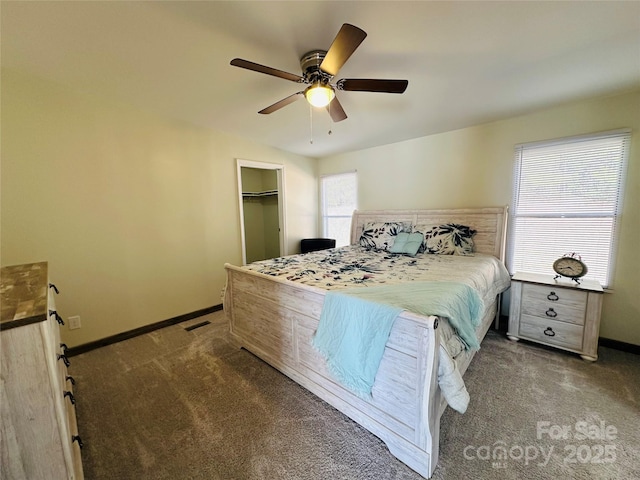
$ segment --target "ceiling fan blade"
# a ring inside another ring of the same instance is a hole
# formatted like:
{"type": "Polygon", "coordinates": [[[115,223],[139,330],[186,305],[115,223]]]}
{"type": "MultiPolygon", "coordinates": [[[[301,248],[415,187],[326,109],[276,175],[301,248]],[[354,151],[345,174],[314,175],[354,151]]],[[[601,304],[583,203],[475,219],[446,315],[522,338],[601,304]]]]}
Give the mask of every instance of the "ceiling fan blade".
{"type": "Polygon", "coordinates": [[[337,82],[336,86],[339,90],[350,91],[362,91],[388,93],[404,93],[408,85],[408,80],[395,80],[373,79],[342,79],[337,82]]]}
{"type": "Polygon", "coordinates": [[[303,83],[304,79],[300,76],[280,70],[265,66],[252,62],[238,58],[234,58],[230,63],[231,65],[266,74],[281,78],[295,82],[299,83],[303,83]]]}
{"type": "Polygon", "coordinates": [[[326,108],[330,115],[334,123],[336,123],[346,119],[347,116],[336,95],[330,103],[326,108]]]}
{"type": "Polygon", "coordinates": [[[304,95],[302,91],[300,91],[281,100],[262,110],[257,113],[262,114],[269,114],[282,108],[292,103],[298,99],[300,95],[304,95]]]}
{"type": "Polygon", "coordinates": [[[320,66],[320,69],[332,76],[335,76],[348,59],[367,36],[366,32],[350,24],[345,23],[337,34],[320,66]]]}

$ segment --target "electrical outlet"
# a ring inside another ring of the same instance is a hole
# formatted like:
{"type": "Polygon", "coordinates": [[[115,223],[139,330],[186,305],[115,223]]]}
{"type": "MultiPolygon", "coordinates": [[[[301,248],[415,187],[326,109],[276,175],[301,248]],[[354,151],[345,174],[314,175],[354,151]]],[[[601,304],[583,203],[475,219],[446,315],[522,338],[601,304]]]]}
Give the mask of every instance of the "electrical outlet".
{"type": "Polygon", "coordinates": [[[81,321],[80,316],[70,316],[72,317],[68,317],[69,327],[70,330],[77,329],[81,328],[81,321]]]}

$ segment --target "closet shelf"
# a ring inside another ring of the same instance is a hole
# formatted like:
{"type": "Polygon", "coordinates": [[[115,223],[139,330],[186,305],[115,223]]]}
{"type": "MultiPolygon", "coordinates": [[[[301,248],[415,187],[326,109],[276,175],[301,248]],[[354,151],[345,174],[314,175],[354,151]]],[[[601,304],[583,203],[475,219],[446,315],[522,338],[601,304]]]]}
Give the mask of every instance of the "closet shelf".
{"type": "Polygon", "coordinates": [[[242,195],[245,198],[263,197],[270,196],[277,196],[278,194],[278,190],[266,190],[268,191],[254,192],[243,192],[242,195]]]}

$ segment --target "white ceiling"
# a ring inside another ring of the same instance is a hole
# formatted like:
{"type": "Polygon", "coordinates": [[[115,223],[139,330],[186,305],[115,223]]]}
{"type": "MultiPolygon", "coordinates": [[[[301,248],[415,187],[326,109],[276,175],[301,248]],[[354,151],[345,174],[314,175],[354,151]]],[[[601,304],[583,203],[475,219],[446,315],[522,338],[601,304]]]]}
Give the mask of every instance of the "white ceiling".
{"type": "Polygon", "coordinates": [[[128,104],[176,120],[211,128],[306,156],[317,157],[411,139],[529,112],[563,102],[640,88],[640,1],[508,2],[292,1],[69,2],[1,2],[2,66],[39,75],[79,91],[128,104]],[[384,78],[409,79],[409,86],[403,95],[357,92],[337,93],[349,119],[332,125],[325,109],[312,112],[313,136],[310,127],[310,108],[303,99],[267,116],[256,112],[302,88],[292,82],[228,65],[231,59],[238,57],[300,75],[299,58],[310,49],[327,49],[343,23],[353,23],[369,34],[335,78],[384,78]]]}

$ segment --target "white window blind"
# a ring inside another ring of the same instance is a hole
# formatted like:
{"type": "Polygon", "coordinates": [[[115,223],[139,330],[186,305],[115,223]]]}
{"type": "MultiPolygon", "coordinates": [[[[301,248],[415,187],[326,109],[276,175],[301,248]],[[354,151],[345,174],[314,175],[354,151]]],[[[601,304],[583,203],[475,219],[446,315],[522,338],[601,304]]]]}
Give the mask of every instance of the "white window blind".
{"type": "Polygon", "coordinates": [[[357,209],[357,176],[356,172],[350,172],[341,174],[323,176],[320,181],[321,185],[321,204],[322,228],[324,237],[336,239],[336,247],[343,246],[350,244],[350,236],[351,220],[353,211],[357,209]]]}
{"type": "Polygon", "coordinates": [[[598,280],[605,288],[611,284],[618,219],[621,211],[622,192],[631,133],[629,129],[611,132],[515,146],[514,195],[511,212],[509,247],[509,269],[513,274],[517,271],[550,274],[554,274],[552,267],[554,260],[567,253],[578,253],[588,268],[587,278],[598,280]]]}

